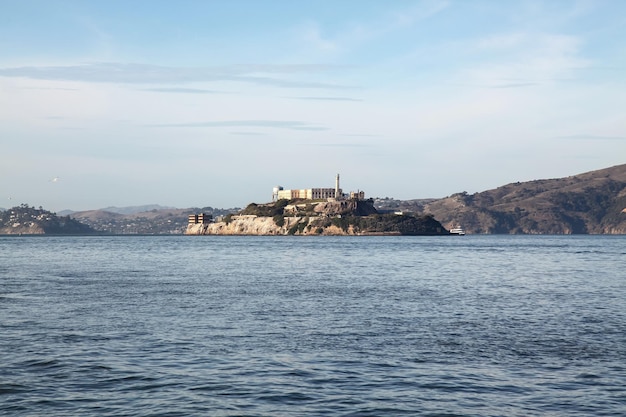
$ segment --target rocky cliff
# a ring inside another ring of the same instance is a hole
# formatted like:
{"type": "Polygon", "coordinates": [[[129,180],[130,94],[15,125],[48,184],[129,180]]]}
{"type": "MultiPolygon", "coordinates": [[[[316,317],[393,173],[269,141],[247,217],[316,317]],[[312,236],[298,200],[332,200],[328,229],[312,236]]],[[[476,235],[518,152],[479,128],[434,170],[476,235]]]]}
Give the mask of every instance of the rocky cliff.
{"type": "Polygon", "coordinates": [[[283,222],[276,223],[276,219],[271,217],[259,217],[251,215],[243,215],[241,216],[234,216],[227,221],[204,224],[190,224],[185,233],[189,235],[361,235],[449,235],[448,231],[438,222],[429,216],[418,217],[393,215],[374,215],[365,217],[355,216],[348,216],[332,218],[308,217],[285,217],[283,222]]]}
{"type": "Polygon", "coordinates": [[[274,218],[270,217],[260,217],[253,215],[243,215],[241,216],[232,216],[227,223],[224,221],[206,224],[193,224],[188,226],[186,234],[191,235],[287,235],[291,234],[296,235],[353,235],[358,234],[352,227],[345,231],[339,227],[332,224],[322,229],[318,229],[314,225],[317,218],[301,217],[286,217],[283,224],[280,226],[276,224],[274,218]]]}

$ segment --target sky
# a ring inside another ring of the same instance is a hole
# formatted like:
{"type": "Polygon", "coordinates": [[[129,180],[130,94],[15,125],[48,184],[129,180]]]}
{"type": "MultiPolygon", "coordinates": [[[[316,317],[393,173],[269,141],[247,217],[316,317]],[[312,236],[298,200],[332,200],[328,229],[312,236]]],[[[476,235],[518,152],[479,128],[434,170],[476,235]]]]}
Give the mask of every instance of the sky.
{"type": "Polygon", "coordinates": [[[54,211],[155,204],[166,206],[232,208],[271,201],[273,187],[296,188],[333,187],[338,172],[344,192],[362,190],[367,197],[408,199],[444,197],[459,192],[477,193],[513,182],[564,177],[626,163],[626,0],[558,1],[441,0],[243,1],[0,0],[0,208],[26,204],[54,211]]]}

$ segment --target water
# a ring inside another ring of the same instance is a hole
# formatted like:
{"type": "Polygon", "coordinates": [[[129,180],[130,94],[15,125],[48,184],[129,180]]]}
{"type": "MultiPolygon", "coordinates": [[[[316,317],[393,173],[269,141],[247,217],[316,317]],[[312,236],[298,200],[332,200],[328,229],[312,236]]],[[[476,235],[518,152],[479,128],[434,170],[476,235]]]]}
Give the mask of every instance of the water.
{"type": "Polygon", "coordinates": [[[124,237],[0,237],[0,415],[7,416],[383,416],[626,416],[626,236],[311,237],[124,237]]]}

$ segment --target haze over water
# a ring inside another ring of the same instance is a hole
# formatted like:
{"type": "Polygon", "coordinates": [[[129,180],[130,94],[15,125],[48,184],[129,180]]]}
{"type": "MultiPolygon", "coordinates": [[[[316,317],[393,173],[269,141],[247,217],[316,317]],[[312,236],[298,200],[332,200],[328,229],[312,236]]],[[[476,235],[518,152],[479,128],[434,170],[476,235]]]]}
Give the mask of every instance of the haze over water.
{"type": "Polygon", "coordinates": [[[103,416],[277,416],[373,416],[390,415],[459,416],[625,416],[626,412],[626,236],[324,237],[0,237],[0,416],[60,415],[103,416]]]}

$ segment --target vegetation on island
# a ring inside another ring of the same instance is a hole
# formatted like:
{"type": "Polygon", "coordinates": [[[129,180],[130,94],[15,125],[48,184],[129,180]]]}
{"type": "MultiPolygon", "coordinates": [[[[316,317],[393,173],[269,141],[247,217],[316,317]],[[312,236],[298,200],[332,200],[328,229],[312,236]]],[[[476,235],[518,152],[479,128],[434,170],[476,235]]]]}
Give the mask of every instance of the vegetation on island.
{"type": "Polygon", "coordinates": [[[277,227],[282,228],[287,222],[287,218],[291,218],[290,225],[286,233],[291,235],[312,234],[325,234],[331,227],[347,234],[386,234],[409,235],[436,235],[449,234],[446,229],[430,215],[423,215],[388,213],[384,214],[379,213],[373,205],[373,200],[341,200],[337,201],[315,200],[279,200],[273,203],[261,204],[252,203],[239,213],[242,216],[271,217],[277,227]]]}

